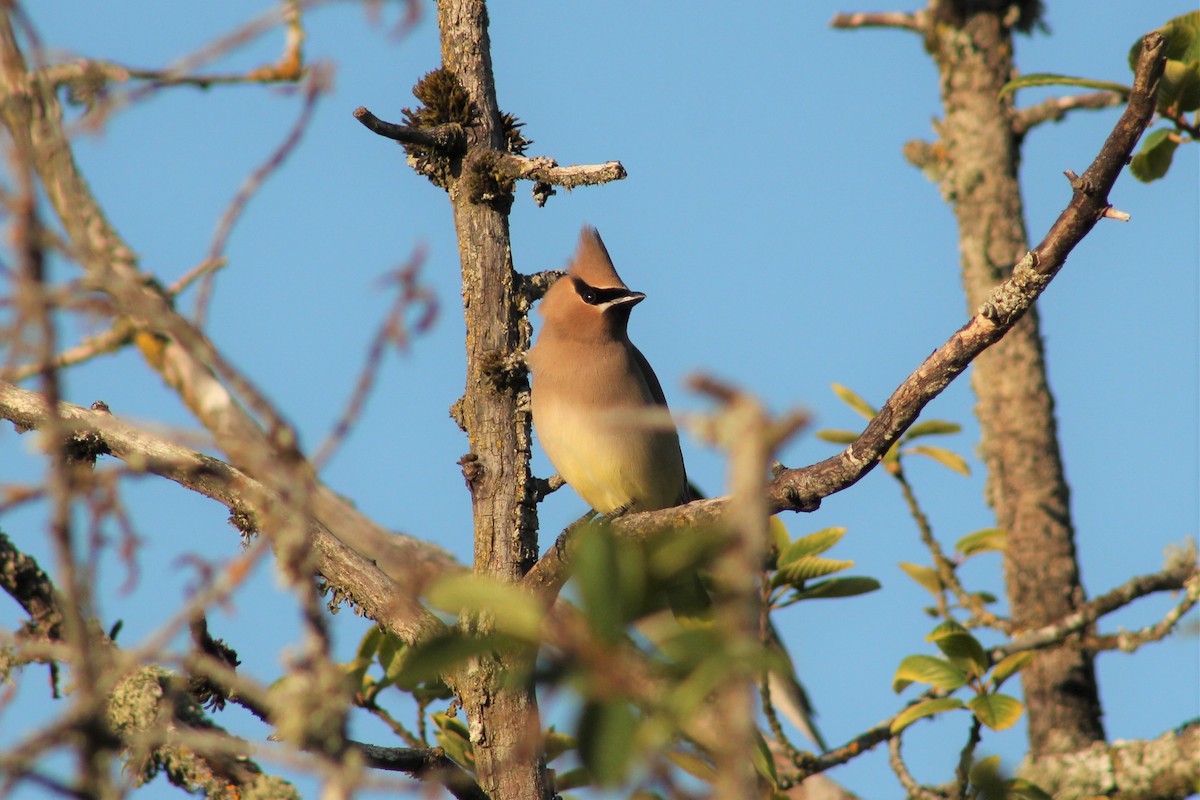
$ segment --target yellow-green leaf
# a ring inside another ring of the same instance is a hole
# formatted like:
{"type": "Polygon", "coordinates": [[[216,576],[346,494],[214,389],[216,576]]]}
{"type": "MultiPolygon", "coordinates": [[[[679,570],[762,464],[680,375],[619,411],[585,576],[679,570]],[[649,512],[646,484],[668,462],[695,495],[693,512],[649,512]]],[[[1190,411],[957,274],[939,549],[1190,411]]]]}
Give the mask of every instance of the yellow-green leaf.
{"type": "Polygon", "coordinates": [[[402,658],[395,658],[388,670],[390,679],[402,688],[410,690],[425,681],[434,680],[459,668],[471,657],[501,649],[507,649],[516,645],[517,641],[509,637],[494,635],[477,636],[453,630],[425,640],[405,650],[402,658]]]}
{"type": "Polygon", "coordinates": [[[791,542],[790,534],[786,526],[778,516],[772,516],[768,522],[768,529],[772,544],[780,555],[791,542]]]}
{"type": "Polygon", "coordinates": [[[851,560],[835,560],[809,556],[800,559],[778,569],[771,581],[773,587],[785,584],[791,585],[799,589],[803,588],[805,581],[842,571],[854,566],[855,562],[851,560]]]}
{"type": "Polygon", "coordinates": [[[807,585],[802,589],[795,591],[787,604],[801,600],[847,597],[868,593],[881,588],[881,583],[873,578],[854,576],[832,578],[807,585]]]}
{"type": "Polygon", "coordinates": [[[1034,784],[1025,779],[1016,778],[1005,781],[1006,796],[1007,800],[1053,800],[1052,796],[1034,784]]]}
{"type": "Polygon", "coordinates": [[[619,700],[607,702],[589,702],[585,707],[580,718],[578,739],[580,759],[601,786],[617,784],[626,774],[634,749],[637,719],[627,702],[619,700]]]}
{"type": "Polygon", "coordinates": [[[937,688],[949,691],[963,686],[966,682],[966,676],[962,670],[947,660],[927,655],[910,655],[903,659],[893,678],[893,690],[898,693],[910,684],[916,682],[929,684],[937,688]]]}
{"type": "Polygon", "coordinates": [[[840,384],[834,383],[832,389],[836,395],[852,409],[869,420],[874,418],[877,413],[876,409],[868,403],[860,396],[852,390],[840,384]]]}
{"type": "Polygon", "coordinates": [[[941,580],[936,571],[929,567],[900,561],[899,567],[911,578],[936,597],[940,596],[944,588],[941,580]]]}
{"type": "Polygon", "coordinates": [[[1000,528],[985,528],[966,535],[956,542],[955,549],[965,556],[971,556],[979,553],[993,551],[1003,551],[1007,548],[1008,532],[1000,528]]]}
{"type": "Polygon", "coordinates": [[[373,658],[377,649],[384,636],[383,630],[377,625],[373,624],[367,631],[362,638],[356,654],[357,658],[369,660],[373,658]]]}
{"type": "Polygon", "coordinates": [[[435,739],[449,757],[461,766],[473,771],[474,767],[474,754],[467,727],[459,720],[444,713],[436,713],[431,716],[438,729],[435,733],[435,739]]]}
{"type": "Polygon", "coordinates": [[[906,433],[903,440],[907,441],[926,436],[955,434],[961,431],[961,425],[953,422],[941,420],[930,420],[914,424],[906,433]]]}
{"type": "Polygon", "coordinates": [[[1130,173],[1137,179],[1146,183],[1156,180],[1165,176],[1169,169],[1178,143],[1171,138],[1172,131],[1167,128],[1159,128],[1146,136],[1138,153],[1134,155],[1130,163],[1130,173]]]}
{"type": "Polygon", "coordinates": [[[574,736],[550,730],[543,736],[543,747],[546,763],[550,763],[564,753],[577,748],[577,741],[574,736]]]}
{"type": "Polygon", "coordinates": [[[755,728],[755,746],[751,754],[754,765],[760,776],[768,781],[773,789],[778,785],[778,776],[776,770],[774,758],[765,739],[759,731],[755,728]]]}
{"type": "Polygon", "coordinates": [[[919,719],[952,710],[964,708],[964,703],[956,698],[949,697],[926,700],[909,706],[892,720],[890,729],[893,734],[898,733],[919,719]]]}
{"type": "Polygon", "coordinates": [[[986,673],[990,662],[984,649],[977,639],[967,632],[953,633],[939,637],[936,641],[937,646],[947,658],[967,673],[969,677],[979,677],[986,673]]]}
{"type": "Polygon", "coordinates": [[[1015,724],[1021,716],[1023,711],[1023,704],[1015,698],[1002,694],[984,694],[975,697],[967,701],[967,705],[983,725],[993,730],[1004,730],[1015,724]]]}
{"type": "Polygon", "coordinates": [[[444,611],[461,615],[465,613],[477,614],[487,612],[496,630],[532,643],[539,641],[543,615],[542,605],[528,592],[514,585],[489,576],[466,574],[456,574],[438,581],[429,592],[428,599],[433,606],[444,611]]]}
{"type": "Polygon", "coordinates": [[[830,527],[802,537],[790,543],[780,554],[778,561],[780,566],[786,566],[806,556],[814,556],[826,551],[835,545],[848,532],[846,527],[830,527]]]}
{"type": "Polygon", "coordinates": [[[823,429],[815,433],[816,438],[830,443],[842,445],[849,445],[858,439],[861,434],[849,430],[841,429],[823,429]]]}
{"type": "Polygon", "coordinates": [[[1022,76],[1006,83],[1000,90],[1000,97],[1004,96],[1023,88],[1057,85],[1062,86],[1071,86],[1116,92],[1127,97],[1132,91],[1131,87],[1112,82],[1048,73],[1036,73],[1022,76]]]}
{"type": "Polygon", "coordinates": [[[933,643],[948,636],[959,634],[966,633],[967,629],[960,623],[954,620],[945,620],[937,625],[924,639],[928,642],[933,643]]]}
{"type": "Polygon", "coordinates": [[[944,448],[922,445],[914,445],[903,449],[902,452],[906,454],[919,454],[931,458],[946,467],[965,476],[970,476],[970,468],[966,460],[961,456],[944,448]]]}
{"type": "Polygon", "coordinates": [[[674,750],[666,753],[666,758],[692,776],[708,783],[713,783],[717,775],[711,763],[690,752],[674,750]]]}
{"type": "Polygon", "coordinates": [[[1033,660],[1035,654],[1031,651],[1024,651],[1009,655],[996,664],[991,673],[991,683],[994,688],[998,688],[1009,678],[1020,671],[1033,660]]]}
{"type": "Polygon", "coordinates": [[[574,789],[585,787],[591,785],[593,781],[592,774],[585,768],[580,767],[563,772],[555,771],[554,780],[554,788],[557,793],[565,792],[574,789]]]}

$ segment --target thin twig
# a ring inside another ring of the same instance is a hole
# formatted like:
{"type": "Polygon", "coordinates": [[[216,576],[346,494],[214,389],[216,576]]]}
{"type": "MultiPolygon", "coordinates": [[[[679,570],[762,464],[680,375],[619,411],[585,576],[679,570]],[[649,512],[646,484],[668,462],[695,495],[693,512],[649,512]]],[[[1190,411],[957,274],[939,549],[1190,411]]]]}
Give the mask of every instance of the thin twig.
{"type": "Polygon", "coordinates": [[[1023,136],[1036,126],[1048,122],[1059,122],[1071,111],[1084,109],[1099,110],[1119,105],[1125,101],[1125,96],[1119,93],[1110,91],[1102,91],[1087,94],[1062,97],[1053,97],[1016,111],[1013,121],[1013,129],[1017,136],[1023,136]]]}
{"type": "Polygon", "coordinates": [[[431,127],[415,128],[385,121],[377,117],[365,107],[361,106],[354,110],[353,115],[362,125],[375,134],[401,143],[421,146],[447,154],[464,153],[466,145],[466,137],[462,126],[456,123],[450,123],[431,127]]]}
{"type": "Polygon", "coordinates": [[[1182,568],[1136,577],[1085,604],[1075,612],[1052,624],[1020,636],[991,650],[994,661],[1016,652],[1046,648],[1060,643],[1069,636],[1084,630],[1100,618],[1130,604],[1137,599],[1157,592],[1186,590],[1186,594],[1158,625],[1146,630],[1156,630],[1163,625],[1167,631],[1200,599],[1200,567],[1193,563],[1182,568]]]}
{"type": "Polygon", "coordinates": [[[278,170],[299,144],[310,124],[316,109],[317,101],[322,93],[328,90],[331,80],[326,69],[312,69],[305,86],[304,100],[300,113],[282,142],[245,180],[221,216],[207,254],[202,265],[214,265],[202,273],[195,303],[194,315],[195,325],[203,327],[212,291],[215,267],[226,261],[224,253],[230,233],[252,197],[256,194],[271,174],[278,170]]]}
{"type": "Polygon", "coordinates": [[[872,27],[892,28],[923,32],[925,27],[926,14],[922,10],[914,13],[898,12],[868,12],[842,13],[836,14],[829,25],[836,29],[852,29],[872,27]]]}
{"type": "Polygon", "coordinates": [[[911,800],[946,800],[945,796],[919,784],[909,771],[903,759],[901,750],[902,738],[899,734],[889,739],[889,764],[911,800]]]}

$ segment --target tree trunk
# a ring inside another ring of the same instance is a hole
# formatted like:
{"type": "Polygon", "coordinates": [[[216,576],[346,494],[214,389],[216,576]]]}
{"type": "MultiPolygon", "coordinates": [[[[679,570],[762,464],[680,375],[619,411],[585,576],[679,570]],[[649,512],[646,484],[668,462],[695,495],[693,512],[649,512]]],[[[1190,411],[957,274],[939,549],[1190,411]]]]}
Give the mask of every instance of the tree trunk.
{"type": "MultiPolygon", "coordinates": [[[[462,462],[473,502],[476,572],[516,583],[537,559],[536,519],[530,481],[530,417],[518,401],[527,388],[525,380],[498,379],[496,363],[529,347],[529,326],[523,323],[518,277],[513,270],[508,221],[509,194],[480,200],[472,172],[480,157],[508,150],[496,99],[485,4],[480,0],[440,0],[438,10],[443,67],[455,73],[479,114],[469,130],[467,154],[453,168],[448,187],[459,244],[467,335],[467,377],[465,394],[456,414],[469,439],[470,453],[462,462]]],[[[536,698],[532,684],[514,686],[507,678],[522,673],[519,655],[502,654],[480,659],[471,667],[460,686],[475,756],[478,782],[493,800],[535,800],[552,796],[544,763],[536,698]]]]}
{"type": "MultiPolygon", "coordinates": [[[[975,361],[972,380],[982,432],[982,455],[989,472],[987,494],[1000,526],[1010,532],[1006,561],[1006,589],[1016,630],[1040,626],[1071,613],[1085,600],[1076,560],[1068,490],[1060,456],[1052,396],[1048,385],[1036,306],[1004,338],[975,361]]],[[[940,188],[953,207],[958,223],[963,281],[969,310],[973,313],[994,285],[1010,275],[1012,266],[1028,251],[1018,179],[1019,143],[1014,130],[1011,98],[997,99],[1002,86],[1013,76],[1012,20],[1003,19],[1004,10],[964,13],[953,0],[934,0],[925,40],[938,65],[945,116],[942,131],[945,163],[940,188]]],[[[1092,653],[1070,646],[1040,652],[1023,674],[1032,756],[1079,750],[1104,738],[1092,653]]]]}

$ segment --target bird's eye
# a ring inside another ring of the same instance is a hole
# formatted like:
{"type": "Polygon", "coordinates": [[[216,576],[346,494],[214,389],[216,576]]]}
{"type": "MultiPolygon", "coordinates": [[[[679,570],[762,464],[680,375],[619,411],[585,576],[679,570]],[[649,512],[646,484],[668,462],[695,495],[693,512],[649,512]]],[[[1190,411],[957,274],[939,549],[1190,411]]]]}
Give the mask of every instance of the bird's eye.
{"type": "Polygon", "coordinates": [[[576,290],[578,294],[584,302],[590,305],[596,305],[600,300],[600,294],[598,290],[577,278],[572,278],[576,290]]]}

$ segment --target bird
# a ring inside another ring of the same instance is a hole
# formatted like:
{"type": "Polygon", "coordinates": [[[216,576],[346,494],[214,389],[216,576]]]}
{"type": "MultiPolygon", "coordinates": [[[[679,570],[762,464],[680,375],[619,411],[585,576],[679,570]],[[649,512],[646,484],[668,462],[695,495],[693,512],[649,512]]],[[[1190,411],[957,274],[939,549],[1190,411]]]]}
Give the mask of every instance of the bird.
{"type": "MultiPolygon", "coordinates": [[[[596,228],[584,225],[567,273],[548,289],[539,306],[542,323],[537,340],[525,359],[531,374],[531,410],[537,438],[555,470],[597,513],[610,516],[673,507],[701,496],[688,482],[678,432],[670,421],[664,390],[646,358],[631,341],[627,332],[631,311],[646,295],[632,290],[622,281],[596,228]],[[652,424],[645,418],[660,411],[659,424],[652,424]]],[[[825,751],[827,747],[813,721],[814,713],[781,642],[771,625],[766,646],[781,651],[786,670],[773,670],[770,679],[773,700],[800,731],[825,751]]],[[[666,589],[677,621],[704,616],[712,604],[698,576],[692,573],[666,589]]]]}
{"type": "Polygon", "coordinates": [[[532,377],[531,410],[539,442],[558,474],[597,512],[604,515],[657,510],[688,502],[690,495],[678,433],[667,415],[667,403],[662,386],[646,358],[628,338],[630,312],[646,295],[629,289],[619,276],[596,229],[585,225],[566,275],[551,286],[539,304],[543,324],[526,360],[532,377]],[[645,417],[654,410],[663,414],[658,425],[645,417]]]}

